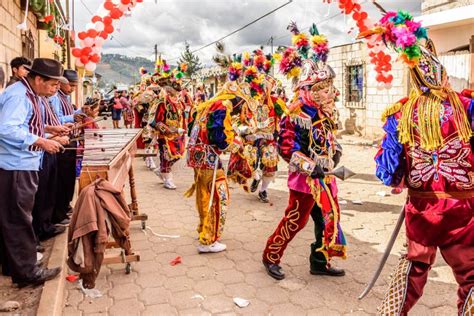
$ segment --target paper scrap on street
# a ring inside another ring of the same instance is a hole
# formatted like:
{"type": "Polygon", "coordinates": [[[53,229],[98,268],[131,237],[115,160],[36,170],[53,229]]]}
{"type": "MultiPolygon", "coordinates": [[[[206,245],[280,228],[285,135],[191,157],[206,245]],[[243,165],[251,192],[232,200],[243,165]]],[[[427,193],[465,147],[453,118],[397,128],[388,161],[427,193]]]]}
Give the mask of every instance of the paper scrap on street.
{"type": "Polygon", "coordinates": [[[242,298],[234,297],[236,298],[233,298],[234,303],[239,307],[242,308],[247,307],[250,303],[250,301],[242,298]]]}
{"type": "Polygon", "coordinates": [[[364,203],[360,200],[353,200],[352,203],[357,205],[361,205],[364,203]]]}
{"type": "Polygon", "coordinates": [[[340,200],[338,201],[339,205],[347,205],[348,204],[346,200],[340,200]]]}
{"type": "Polygon", "coordinates": [[[94,299],[102,297],[102,293],[97,289],[87,289],[83,287],[83,279],[79,280],[79,287],[84,294],[86,296],[94,299]]]}
{"type": "Polygon", "coordinates": [[[176,258],[170,261],[170,265],[174,266],[178,264],[182,263],[182,258],[179,256],[176,257],[176,258]]]}
{"type": "Polygon", "coordinates": [[[383,191],[379,191],[375,194],[378,196],[384,197],[387,196],[387,192],[383,191]]]}

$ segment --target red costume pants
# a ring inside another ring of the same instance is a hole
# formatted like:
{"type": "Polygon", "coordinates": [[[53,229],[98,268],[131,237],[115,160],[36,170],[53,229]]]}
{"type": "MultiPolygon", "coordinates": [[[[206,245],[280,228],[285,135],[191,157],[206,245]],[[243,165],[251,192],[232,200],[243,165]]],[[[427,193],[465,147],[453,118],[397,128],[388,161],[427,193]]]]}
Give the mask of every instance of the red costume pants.
{"type": "Polygon", "coordinates": [[[170,173],[172,166],[180,159],[170,159],[169,157],[168,150],[166,147],[166,141],[163,139],[158,139],[158,145],[160,156],[160,172],[163,173],[170,173]]]}
{"type": "MultiPolygon", "coordinates": [[[[452,270],[458,285],[458,300],[457,304],[460,315],[467,297],[470,292],[474,287],[474,246],[471,242],[468,246],[468,241],[464,240],[445,246],[439,247],[443,257],[452,270]]],[[[402,310],[402,315],[407,315],[409,311],[423,294],[423,288],[427,281],[429,271],[435,260],[437,247],[430,247],[424,246],[413,241],[408,240],[408,252],[407,259],[412,262],[412,266],[409,272],[406,293],[406,298],[402,310]]]]}
{"type": "Polygon", "coordinates": [[[324,269],[328,263],[325,256],[321,251],[315,251],[322,246],[323,242],[324,223],[321,210],[316,204],[312,194],[303,193],[298,191],[290,190],[289,203],[284,215],[275,231],[268,239],[263,255],[263,260],[270,263],[279,264],[285,250],[288,244],[307,223],[310,216],[311,215],[315,224],[315,241],[311,245],[311,249],[310,260],[311,270],[317,270],[324,269]]]}

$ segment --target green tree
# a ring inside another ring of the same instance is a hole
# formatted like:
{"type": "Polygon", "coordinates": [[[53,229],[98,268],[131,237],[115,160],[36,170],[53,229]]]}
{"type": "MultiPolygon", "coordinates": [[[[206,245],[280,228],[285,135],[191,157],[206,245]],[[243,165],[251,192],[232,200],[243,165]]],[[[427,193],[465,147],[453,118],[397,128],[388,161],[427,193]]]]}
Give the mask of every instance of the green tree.
{"type": "Polygon", "coordinates": [[[187,64],[187,69],[185,73],[186,77],[191,77],[191,76],[202,68],[199,57],[191,52],[189,43],[185,40],[185,48],[184,52],[181,53],[181,56],[178,62],[178,68],[182,63],[187,64]]]}

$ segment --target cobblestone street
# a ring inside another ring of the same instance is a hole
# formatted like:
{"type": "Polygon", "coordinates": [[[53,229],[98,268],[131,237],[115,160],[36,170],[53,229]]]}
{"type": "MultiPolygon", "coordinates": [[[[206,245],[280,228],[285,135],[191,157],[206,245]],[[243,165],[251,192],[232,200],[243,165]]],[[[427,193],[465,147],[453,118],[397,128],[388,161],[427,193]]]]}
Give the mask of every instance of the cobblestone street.
{"type": "MultiPolygon", "coordinates": [[[[267,275],[261,262],[262,252],[267,238],[273,232],[285,209],[288,197],[286,182],[286,163],[282,163],[276,180],[269,192],[270,204],[259,203],[255,194],[247,194],[235,184],[231,184],[231,202],[222,240],[228,247],[224,253],[199,255],[197,251],[196,228],[198,217],[193,198],[187,199],[182,195],[191,185],[193,178],[191,169],[185,167],[184,159],[175,168],[176,191],[169,191],[163,188],[157,176],[146,168],[141,159],[135,159],[135,172],[140,210],[150,216],[147,225],[158,234],[179,235],[179,238],[162,238],[141,230],[140,222],[133,222],[131,228],[132,248],[140,253],[141,261],[132,265],[133,271],[126,276],[123,265],[103,266],[97,281],[97,287],[104,295],[97,299],[86,298],[75,284],[68,283],[64,315],[207,315],[211,314],[282,315],[367,315],[375,313],[404,242],[402,230],[386,266],[373,291],[362,302],[357,299],[376,267],[395,224],[405,195],[391,196],[390,189],[383,187],[375,177],[373,158],[376,148],[350,144],[354,141],[345,137],[341,142],[344,148],[342,164],[358,174],[344,183],[339,181],[342,216],[342,226],[348,240],[348,260],[335,260],[333,264],[346,270],[346,276],[339,278],[312,276],[309,272],[309,246],[313,239],[313,224],[311,220],[289,245],[281,263],[286,275],[286,280],[276,281],[267,275]],[[235,297],[250,300],[248,307],[240,308],[232,302],[235,297]],[[179,255],[183,263],[173,266],[169,263],[179,255]]],[[[439,255],[438,261],[431,273],[423,298],[413,310],[412,315],[456,315],[456,285],[450,270],[439,255]]]]}

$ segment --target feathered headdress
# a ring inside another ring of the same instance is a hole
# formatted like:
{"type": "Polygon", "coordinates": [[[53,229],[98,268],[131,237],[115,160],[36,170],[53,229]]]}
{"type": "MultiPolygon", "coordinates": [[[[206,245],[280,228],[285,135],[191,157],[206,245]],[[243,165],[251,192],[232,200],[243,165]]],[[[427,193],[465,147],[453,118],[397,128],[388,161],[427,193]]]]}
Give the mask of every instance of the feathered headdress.
{"type": "Polygon", "coordinates": [[[411,68],[417,65],[422,54],[421,49],[421,42],[423,39],[427,40],[428,38],[426,28],[422,27],[420,23],[413,20],[413,16],[409,13],[405,11],[390,11],[385,13],[375,27],[359,34],[358,38],[367,37],[376,34],[382,34],[382,38],[385,44],[395,50],[400,56],[401,60],[407,64],[411,68]]]}
{"type": "Polygon", "coordinates": [[[328,40],[324,35],[320,34],[315,24],[312,25],[309,30],[311,37],[309,40],[307,35],[300,32],[295,22],[291,22],[287,28],[293,34],[292,41],[293,47],[286,48],[282,56],[280,64],[280,72],[288,77],[288,79],[292,79],[294,86],[301,87],[307,85],[311,85],[317,82],[332,78],[334,73],[326,63],[329,52],[328,40]]]}

